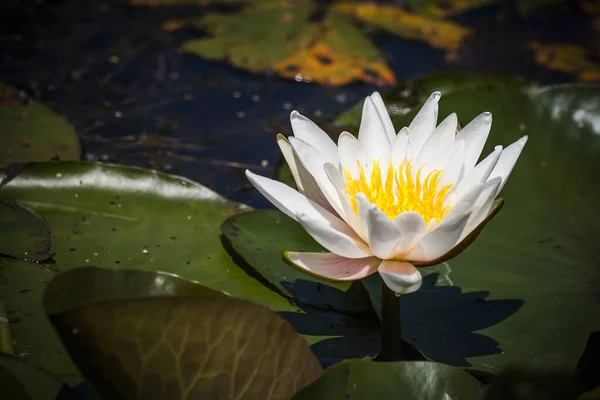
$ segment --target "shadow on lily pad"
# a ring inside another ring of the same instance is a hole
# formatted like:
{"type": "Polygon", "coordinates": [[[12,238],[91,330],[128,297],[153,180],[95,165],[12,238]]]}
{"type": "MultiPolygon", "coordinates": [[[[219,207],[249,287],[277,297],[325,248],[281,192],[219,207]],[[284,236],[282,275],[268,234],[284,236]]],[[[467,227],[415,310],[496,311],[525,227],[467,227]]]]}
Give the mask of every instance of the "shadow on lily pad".
{"type": "Polygon", "coordinates": [[[501,353],[502,351],[497,341],[476,331],[498,324],[519,310],[525,302],[519,299],[487,299],[491,293],[487,291],[470,292],[464,293],[460,287],[436,285],[440,273],[433,273],[424,277],[421,289],[413,294],[403,296],[401,304],[403,335],[404,339],[412,343],[427,356],[438,362],[467,367],[471,365],[468,358],[501,353]]]}

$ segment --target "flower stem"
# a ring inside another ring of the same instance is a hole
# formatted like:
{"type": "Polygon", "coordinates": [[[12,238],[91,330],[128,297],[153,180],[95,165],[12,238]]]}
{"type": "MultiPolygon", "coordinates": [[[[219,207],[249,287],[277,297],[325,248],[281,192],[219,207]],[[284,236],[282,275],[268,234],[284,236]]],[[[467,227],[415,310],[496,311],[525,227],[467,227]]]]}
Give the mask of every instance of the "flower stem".
{"type": "Polygon", "coordinates": [[[404,347],[401,335],[400,300],[400,296],[398,296],[391,290],[387,286],[384,282],[382,282],[381,313],[381,352],[378,359],[382,361],[396,361],[403,360],[404,352],[404,347]]]}

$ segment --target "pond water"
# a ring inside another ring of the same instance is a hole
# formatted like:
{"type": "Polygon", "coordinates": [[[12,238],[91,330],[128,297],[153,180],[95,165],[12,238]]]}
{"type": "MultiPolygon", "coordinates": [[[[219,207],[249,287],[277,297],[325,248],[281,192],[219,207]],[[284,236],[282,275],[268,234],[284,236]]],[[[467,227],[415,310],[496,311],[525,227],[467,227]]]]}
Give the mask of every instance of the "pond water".
{"type": "MultiPolygon", "coordinates": [[[[268,202],[248,185],[243,172],[247,168],[265,175],[273,174],[280,158],[275,139],[276,132],[290,134],[288,115],[294,108],[319,122],[332,117],[375,90],[386,90],[374,85],[358,83],[337,87],[280,79],[272,73],[251,74],[223,63],[211,62],[176,50],[185,38],[201,36],[202,32],[191,28],[169,33],[161,29],[161,23],[193,12],[200,15],[208,9],[165,7],[129,7],[117,0],[96,2],[78,1],[15,1],[8,4],[8,12],[2,13],[5,33],[0,44],[1,51],[0,80],[23,89],[65,116],[76,127],[84,146],[83,158],[153,168],[188,177],[209,187],[229,198],[258,207],[268,207],[268,202]]],[[[594,42],[588,25],[582,23],[580,14],[562,14],[559,24],[538,15],[524,19],[507,13],[504,8],[492,5],[457,17],[456,21],[475,30],[450,59],[445,52],[418,41],[405,40],[385,34],[370,33],[396,76],[397,82],[438,71],[462,70],[517,74],[526,78],[543,82],[563,82],[575,80],[574,75],[550,69],[534,62],[532,41],[547,43],[568,42],[590,47],[594,42]]]]}

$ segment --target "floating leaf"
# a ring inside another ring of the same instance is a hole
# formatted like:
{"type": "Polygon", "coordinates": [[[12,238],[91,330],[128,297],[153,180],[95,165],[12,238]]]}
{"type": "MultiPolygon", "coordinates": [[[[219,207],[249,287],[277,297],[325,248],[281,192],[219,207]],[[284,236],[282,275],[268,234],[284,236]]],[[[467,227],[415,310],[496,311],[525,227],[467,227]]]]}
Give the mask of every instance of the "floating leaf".
{"type": "Polygon", "coordinates": [[[55,114],[45,106],[29,98],[25,94],[10,86],[0,83],[0,167],[16,162],[47,161],[56,158],[63,160],[79,160],[81,152],[80,143],[77,135],[65,119],[55,114]]]}
{"type": "Polygon", "coordinates": [[[142,271],[124,271],[81,268],[61,274],[49,283],[44,298],[45,308],[72,357],[103,398],[112,399],[178,398],[185,399],[213,398],[224,399],[286,399],[321,375],[323,369],[303,338],[298,335],[287,322],[265,307],[220,293],[173,276],[142,271]],[[68,308],[65,294],[76,293],[74,306],[68,308]]]}
{"type": "Polygon", "coordinates": [[[30,211],[13,202],[2,200],[0,198],[0,255],[7,255],[13,257],[31,260],[47,260],[50,256],[50,232],[44,221],[30,211]]]}
{"type": "Polygon", "coordinates": [[[447,399],[475,400],[480,398],[482,391],[482,387],[477,380],[466,372],[450,366],[429,362],[375,362],[364,360],[351,360],[327,369],[323,376],[298,393],[293,399],[298,400],[328,399],[335,400],[340,399],[367,400],[396,398],[418,400],[447,399]]]}
{"type": "MultiPolygon", "coordinates": [[[[600,173],[597,157],[600,152],[600,127],[597,122],[600,105],[600,88],[575,85],[544,87],[521,83],[509,84],[503,79],[477,77],[472,83],[470,75],[450,75],[457,90],[447,90],[440,100],[439,121],[451,112],[456,112],[463,125],[483,111],[492,111],[494,122],[484,157],[497,144],[508,145],[524,134],[529,134],[529,141],[502,194],[506,202],[503,210],[484,230],[475,243],[454,259],[430,270],[424,269],[424,286],[420,291],[402,298],[403,328],[404,339],[412,342],[427,356],[435,360],[496,372],[508,364],[531,367],[562,367],[573,371],[590,332],[600,330],[600,304],[596,300],[600,284],[598,271],[600,259],[595,249],[597,230],[594,221],[599,220],[600,191],[594,181],[600,173]]],[[[383,96],[389,108],[410,108],[408,113],[392,116],[397,129],[406,125],[418,108],[413,102],[430,94],[429,77],[411,83],[419,94],[393,91],[383,96]]],[[[369,290],[376,295],[379,285],[375,283],[369,290]]],[[[440,75],[432,77],[439,82],[440,75]]],[[[449,86],[438,83],[440,88],[449,86]]]]}
{"type": "Polygon", "coordinates": [[[0,300],[4,302],[9,319],[11,335],[13,339],[16,352],[22,360],[44,368],[69,384],[74,384],[80,381],[77,369],[66,353],[62,345],[44,314],[41,302],[42,294],[46,284],[56,273],[38,264],[14,259],[0,258],[0,300]]]}
{"type": "Polygon", "coordinates": [[[3,392],[3,396],[7,396],[6,388],[12,388],[5,380],[7,378],[6,374],[11,375],[14,380],[12,386],[13,390],[19,390],[20,393],[9,391],[7,399],[24,400],[24,399],[39,400],[75,400],[75,394],[66,384],[45,370],[30,364],[17,357],[8,354],[0,353],[0,386],[3,392]]]}
{"type": "Polygon", "coordinates": [[[592,56],[589,51],[577,45],[571,44],[542,44],[534,41],[530,43],[530,47],[535,51],[535,61],[545,66],[550,69],[576,74],[578,80],[585,81],[600,81],[600,65],[594,62],[590,59],[592,56]]]}
{"type": "Polygon", "coordinates": [[[459,25],[453,22],[439,19],[433,19],[410,13],[396,6],[385,4],[350,2],[335,4],[334,9],[353,17],[371,26],[378,28],[407,39],[424,41],[436,48],[451,50],[459,46],[465,38],[472,33],[471,29],[459,25]]]}
{"type": "MultiPolygon", "coordinates": [[[[295,302],[272,289],[259,275],[242,263],[236,265],[222,245],[219,227],[226,218],[249,208],[224,199],[208,189],[187,179],[144,169],[84,162],[67,162],[30,165],[1,189],[0,194],[29,208],[45,219],[52,233],[53,270],[62,271],[87,265],[117,269],[128,268],[174,273],[220,291],[267,306],[276,311],[307,339],[316,354],[326,363],[338,361],[342,358],[372,355],[378,351],[379,323],[373,316],[356,316],[304,306],[298,307],[295,302]]],[[[0,258],[6,279],[0,281],[0,300],[6,303],[9,312],[15,312],[21,321],[11,327],[18,353],[25,353],[28,360],[49,370],[69,382],[78,382],[77,373],[68,367],[72,365],[58,342],[55,334],[39,309],[39,295],[45,282],[54,272],[24,262],[21,269],[13,268],[10,260],[0,258]],[[21,293],[22,289],[36,289],[21,293]]]]}
{"type": "Polygon", "coordinates": [[[287,295],[295,298],[304,303],[323,308],[357,312],[372,312],[374,308],[370,304],[368,295],[359,282],[353,283],[349,282],[335,283],[310,276],[290,266],[283,260],[282,255],[284,251],[292,250],[297,251],[323,251],[322,247],[314,241],[298,223],[278,211],[272,210],[258,210],[233,216],[226,220],[220,229],[235,251],[250,265],[266,279],[287,295]]]}

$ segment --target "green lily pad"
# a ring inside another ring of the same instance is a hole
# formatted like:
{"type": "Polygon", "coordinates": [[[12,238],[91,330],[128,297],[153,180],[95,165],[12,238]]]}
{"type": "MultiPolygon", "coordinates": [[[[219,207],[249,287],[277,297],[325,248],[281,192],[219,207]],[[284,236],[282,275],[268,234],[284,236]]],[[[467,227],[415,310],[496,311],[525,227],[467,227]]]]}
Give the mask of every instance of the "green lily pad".
{"type": "Polygon", "coordinates": [[[108,270],[96,268],[78,268],[58,275],[48,284],[44,297],[45,309],[73,359],[103,398],[117,399],[174,398],[188,399],[209,398],[286,399],[322,374],[322,367],[304,339],[295,332],[289,324],[266,307],[230,296],[171,275],[131,270],[108,270]]]}
{"type": "Polygon", "coordinates": [[[45,281],[56,272],[88,265],[116,269],[136,269],[174,273],[186,279],[194,280],[213,289],[264,305],[276,311],[304,336],[324,364],[346,358],[373,355],[378,351],[379,323],[373,316],[358,316],[318,309],[298,304],[275,290],[254,271],[241,263],[234,262],[221,243],[219,227],[225,219],[249,208],[226,200],[203,186],[183,178],[144,169],[85,162],[30,164],[0,189],[0,195],[24,205],[44,218],[52,233],[52,263],[48,264],[52,271],[27,263],[20,269],[12,268],[12,261],[0,258],[8,279],[0,280],[0,301],[6,302],[7,312],[17,312],[21,321],[12,327],[18,353],[26,353],[28,361],[45,368],[72,384],[80,379],[58,341],[55,333],[44,316],[39,311],[39,296],[45,281]],[[35,292],[18,292],[36,287],[35,292]]]}
{"type": "Polygon", "coordinates": [[[8,386],[10,395],[6,398],[13,399],[52,400],[75,400],[75,395],[71,388],[47,371],[28,363],[17,357],[0,352],[0,385],[3,391],[3,396],[8,395],[5,391],[8,386]],[[5,375],[9,374],[13,380],[12,386],[8,384],[5,380],[11,378],[5,375]],[[15,390],[20,392],[11,392],[11,387],[15,390]]]}
{"type": "Polygon", "coordinates": [[[221,227],[222,232],[233,248],[242,258],[265,278],[285,294],[303,303],[322,308],[358,312],[373,312],[367,293],[359,282],[354,283],[350,282],[336,283],[310,276],[290,266],[283,260],[282,255],[284,251],[292,250],[297,251],[323,251],[322,247],[312,239],[300,225],[282,213],[274,210],[257,210],[233,216],[226,220],[221,227]]]}
{"type": "MultiPolygon", "coordinates": [[[[507,84],[505,79],[486,78],[455,75],[448,84],[437,83],[441,89],[450,86],[460,89],[446,90],[440,102],[439,121],[451,112],[456,112],[463,125],[483,111],[492,111],[494,122],[484,155],[496,144],[508,145],[524,134],[529,134],[529,141],[502,193],[505,203],[504,209],[489,223],[475,242],[455,259],[438,266],[424,269],[424,285],[420,291],[402,298],[403,337],[414,344],[427,356],[435,360],[495,372],[510,364],[526,367],[563,367],[573,371],[590,332],[600,330],[600,256],[597,251],[600,192],[596,180],[600,173],[598,158],[600,151],[600,88],[575,85],[545,87],[522,83],[507,84]]],[[[389,108],[410,109],[405,115],[394,115],[395,127],[406,126],[416,111],[413,104],[434,89],[427,78],[406,85],[416,88],[415,95],[404,96],[394,90],[383,96],[389,108]],[[427,93],[420,91],[421,86],[427,88],[427,93]]],[[[378,298],[379,283],[365,283],[373,296],[378,298]]],[[[431,78],[440,83],[440,75],[431,78]]]]}
{"type": "Polygon", "coordinates": [[[25,94],[12,87],[0,82],[0,167],[19,162],[48,161],[53,159],[68,160],[78,160],[81,155],[81,146],[77,134],[64,118],[55,114],[44,105],[28,98],[25,94]]]}
{"type": "Polygon", "coordinates": [[[48,259],[50,255],[49,251],[50,247],[50,232],[44,221],[30,211],[12,202],[0,199],[0,255],[6,255],[17,258],[40,261],[48,259]]]}
{"type": "Polygon", "coordinates": [[[375,362],[364,360],[351,360],[327,369],[323,376],[294,396],[293,400],[326,399],[336,400],[340,399],[373,400],[397,398],[402,399],[426,400],[435,399],[447,399],[476,400],[480,398],[483,391],[480,383],[466,372],[451,366],[429,362],[375,362]]]}
{"type": "MultiPolygon", "coordinates": [[[[0,299],[5,305],[10,325],[10,331],[17,355],[24,361],[44,368],[69,384],[76,384],[79,380],[79,372],[66,353],[61,343],[44,314],[41,299],[46,284],[56,273],[38,264],[14,259],[0,258],[0,299]]],[[[32,380],[27,384],[33,384],[32,380]]]]}

